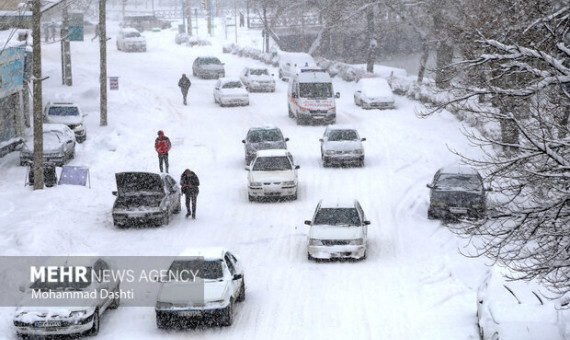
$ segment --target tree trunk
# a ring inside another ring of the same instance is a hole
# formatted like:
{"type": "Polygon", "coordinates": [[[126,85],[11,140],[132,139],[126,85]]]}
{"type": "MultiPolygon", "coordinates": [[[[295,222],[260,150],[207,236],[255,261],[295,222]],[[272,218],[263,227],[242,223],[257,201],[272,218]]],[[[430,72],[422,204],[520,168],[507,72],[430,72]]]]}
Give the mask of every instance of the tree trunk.
{"type": "Polygon", "coordinates": [[[366,14],[367,22],[367,38],[369,44],[368,48],[367,59],[367,73],[374,73],[374,64],[375,60],[377,43],[375,39],[374,20],[374,11],[372,5],[368,5],[366,14]]]}
{"type": "Polygon", "coordinates": [[[423,81],[424,75],[425,73],[426,65],[429,55],[429,49],[427,45],[428,44],[423,44],[423,51],[422,55],[420,59],[420,66],[418,72],[417,84],[421,84],[423,81]]]}
{"type": "Polygon", "coordinates": [[[451,63],[453,59],[453,47],[446,43],[442,41],[439,45],[436,51],[436,78],[435,80],[437,88],[441,89],[445,89],[449,87],[452,75],[451,71],[448,67],[451,63]]]}

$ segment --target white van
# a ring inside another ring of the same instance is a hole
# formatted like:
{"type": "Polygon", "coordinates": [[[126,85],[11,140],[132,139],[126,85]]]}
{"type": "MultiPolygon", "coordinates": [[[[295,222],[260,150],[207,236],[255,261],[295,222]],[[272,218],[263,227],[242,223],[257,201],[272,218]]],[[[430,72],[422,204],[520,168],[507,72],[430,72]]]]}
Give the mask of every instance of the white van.
{"type": "Polygon", "coordinates": [[[290,118],[295,118],[298,125],[313,123],[334,124],[336,121],[336,109],[335,98],[340,98],[340,93],[334,94],[331,79],[326,70],[320,69],[301,69],[299,73],[294,75],[289,82],[288,91],[288,110],[290,118]]]}
{"type": "Polygon", "coordinates": [[[317,68],[317,65],[315,61],[312,56],[306,53],[296,52],[282,52],[279,56],[279,79],[287,81],[300,71],[301,68],[317,68]]]}

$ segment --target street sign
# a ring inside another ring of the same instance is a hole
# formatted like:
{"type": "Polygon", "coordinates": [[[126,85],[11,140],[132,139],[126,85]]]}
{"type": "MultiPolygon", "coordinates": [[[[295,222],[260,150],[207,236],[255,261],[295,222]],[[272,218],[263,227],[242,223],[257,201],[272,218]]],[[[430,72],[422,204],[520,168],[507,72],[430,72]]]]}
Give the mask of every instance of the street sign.
{"type": "Polygon", "coordinates": [[[110,90],[118,90],[119,88],[119,77],[113,76],[111,77],[109,77],[109,82],[110,90]]]}

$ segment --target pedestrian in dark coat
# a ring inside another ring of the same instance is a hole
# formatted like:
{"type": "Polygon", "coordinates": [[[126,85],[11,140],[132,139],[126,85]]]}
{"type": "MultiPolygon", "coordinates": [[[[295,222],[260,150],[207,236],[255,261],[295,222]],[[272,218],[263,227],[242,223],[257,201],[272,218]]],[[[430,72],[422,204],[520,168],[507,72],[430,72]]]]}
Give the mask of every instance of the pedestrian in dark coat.
{"type": "Polygon", "coordinates": [[[168,153],[171,148],[171,143],[168,137],[165,136],[163,130],[158,131],[158,136],[155,141],[155,149],[158,153],[159,163],[160,172],[163,172],[163,163],[165,164],[166,172],[168,173],[169,164],[168,159],[168,153]]]}
{"type": "Polygon", "coordinates": [[[191,83],[190,79],[184,74],[182,74],[182,76],[179,81],[178,84],[182,92],[183,98],[183,104],[186,105],[187,105],[187,96],[191,83]]]}
{"type": "Polygon", "coordinates": [[[185,203],[187,211],[186,217],[192,216],[192,219],[195,219],[196,215],[196,209],[197,197],[199,193],[199,187],[200,183],[198,177],[194,172],[189,169],[186,169],[181,176],[180,183],[182,188],[182,192],[185,196],[185,203]],[[192,202],[191,207],[190,206],[190,201],[192,202]]]}

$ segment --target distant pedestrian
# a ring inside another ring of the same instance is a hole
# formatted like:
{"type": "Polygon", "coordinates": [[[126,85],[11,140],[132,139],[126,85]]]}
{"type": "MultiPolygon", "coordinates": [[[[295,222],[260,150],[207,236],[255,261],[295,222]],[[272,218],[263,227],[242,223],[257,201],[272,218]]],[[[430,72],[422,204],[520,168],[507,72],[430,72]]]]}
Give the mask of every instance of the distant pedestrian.
{"type": "Polygon", "coordinates": [[[169,164],[168,159],[168,153],[171,148],[171,143],[168,137],[165,136],[163,130],[158,131],[158,136],[155,141],[155,149],[158,153],[159,163],[160,172],[163,172],[163,163],[165,164],[165,168],[167,173],[168,173],[169,164]]]}
{"type": "Polygon", "coordinates": [[[96,24],[95,29],[95,34],[91,40],[92,41],[97,38],[100,37],[100,31],[99,24],[96,24]]]}
{"type": "Polygon", "coordinates": [[[178,84],[179,88],[180,87],[183,97],[183,104],[186,105],[187,105],[187,96],[191,83],[190,79],[185,75],[187,74],[182,74],[182,76],[179,81],[178,84]]]}
{"type": "Polygon", "coordinates": [[[243,13],[240,12],[239,14],[240,18],[240,27],[244,27],[244,23],[245,21],[243,13]]]}
{"type": "Polygon", "coordinates": [[[57,24],[55,22],[51,22],[49,25],[49,32],[50,38],[53,42],[54,41],[56,40],[56,28],[57,24]]]}
{"type": "Polygon", "coordinates": [[[180,183],[182,188],[182,192],[185,196],[185,204],[187,211],[186,217],[192,216],[192,219],[195,219],[196,215],[196,209],[197,197],[199,193],[199,187],[200,183],[198,177],[194,172],[189,169],[186,169],[181,176],[180,183]],[[190,200],[191,202],[191,208],[190,205],[190,200]]]}

